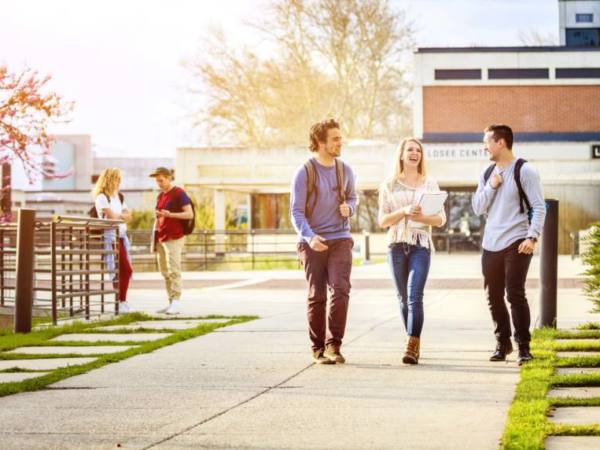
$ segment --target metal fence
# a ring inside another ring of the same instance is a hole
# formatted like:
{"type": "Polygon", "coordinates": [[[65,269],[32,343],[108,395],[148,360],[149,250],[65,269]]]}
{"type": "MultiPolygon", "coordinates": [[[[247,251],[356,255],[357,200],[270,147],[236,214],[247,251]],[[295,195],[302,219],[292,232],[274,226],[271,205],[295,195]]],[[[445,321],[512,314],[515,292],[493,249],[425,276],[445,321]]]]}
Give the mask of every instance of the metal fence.
{"type": "Polygon", "coordinates": [[[21,303],[21,297],[34,296],[30,300],[33,315],[51,318],[54,324],[61,320],[79,317],[89,319],[93,316],[108,314],[119,314],[119,292],[118,221],[66,216],[57,216],[50,219],[35,220],[31,223],[33,247],[30,258],[17,255],[21,246],[17,238],[19,231],[16,223],[0,225],[0,271],[1,275],[0,288],[0,307],[15,307],[16,298],[21,303]],[[31,271],[32,278],[30,287],[25,284],[19,295],[18,271],[24,272],[31,271]]]}
{"type": "MultiPolygon", "coordinates": [[[[294,230],[200,230],[186,236],[183,260],[184,268],[189,271],[222,268],[229,266],[254,269],[268,264],[275,268],[277,264],[286,263],[291,265],[298,264],[296,251],[297,235],[294,230]]],[[[434,231],[433,238],[437,250],[448,252],[480,251],[481,235],[477,232],[468,235],[443,231],[434,231]]],[[[149,270],[156,270],[155,256],[151,254],[152,230],[147,230],[128,230],[134,262],[139,266],[147,262],[149,270]]],[[[385,246],[380,245],[378,249],[368,243],[370,235],[354,233],[355,252],[368,261],[372,257],[385,256],[385,246]]]]}
{"type": "Polygon", "coordinates": [[[17,232],[17,226],[13,223],[0,224],[0,307],[8,307],[14,305],[15,295],[16,250],[17,232]]]}
{"type": "MultiPolygon", "coordinates": [[[[228,230],[224,231],[206,230],[200,230],[188,235],[185,240],[183,263],[186,270],[204,270],[217,268],[231,264],[235,266],[254,269],[263,264],[277,264],[286,263],[297,264],[296,252],[297,234],[288,230],[228,230]]],[[[135,230],[128,231],[134,263],[140,264],[146,261],[151,265],[155,265],[155,256],[151,254],[152,231],[148,230],[135,230]]]]}

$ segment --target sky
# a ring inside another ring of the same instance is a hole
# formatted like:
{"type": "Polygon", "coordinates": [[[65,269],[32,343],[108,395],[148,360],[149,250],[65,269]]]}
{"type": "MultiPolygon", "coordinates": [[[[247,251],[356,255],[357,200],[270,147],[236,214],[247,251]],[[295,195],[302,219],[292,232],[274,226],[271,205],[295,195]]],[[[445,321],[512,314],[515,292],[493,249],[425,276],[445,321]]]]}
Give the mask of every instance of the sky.
{"type": "MultiPolygon", "coordinates": [[[[52,125],[50,132],[91,135],[94,150],[98,156],[173,157],[177,147],[203,144],[193,128],[187,112],[202,99],[189,95],[190,75],[182,63],[193,59],[210,27],[221,27],[230,41],[237,45],[258,45],[257,33],[247,26],[247,22],[259,19],[266,1],[260,0],[73,0],[0,0],[0,62],[14,71],[27,67],[52,76],[49,86],[68,100],[76,102],[69,124],[52,125]]],[[[415,38],[418,46],[520,45],[519,32],[533,30],[546,35],[558,35],[558,0],[389,0],[394,7],[404,10],[417,27],[415,38]]]]}

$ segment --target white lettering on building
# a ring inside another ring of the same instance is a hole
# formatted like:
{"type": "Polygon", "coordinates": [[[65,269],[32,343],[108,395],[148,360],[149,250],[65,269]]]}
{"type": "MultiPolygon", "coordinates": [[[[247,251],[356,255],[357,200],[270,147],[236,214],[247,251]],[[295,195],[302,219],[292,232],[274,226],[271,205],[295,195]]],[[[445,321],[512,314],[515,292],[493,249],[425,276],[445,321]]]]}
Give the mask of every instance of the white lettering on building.
{"type": "Polygon", "coordinates": [[[427,158],[431,160],[473,160],[490,159],[486,151],[482,148],[468,148],[455,147],[451,148],[430,148],[426,149],[427,158]]]}

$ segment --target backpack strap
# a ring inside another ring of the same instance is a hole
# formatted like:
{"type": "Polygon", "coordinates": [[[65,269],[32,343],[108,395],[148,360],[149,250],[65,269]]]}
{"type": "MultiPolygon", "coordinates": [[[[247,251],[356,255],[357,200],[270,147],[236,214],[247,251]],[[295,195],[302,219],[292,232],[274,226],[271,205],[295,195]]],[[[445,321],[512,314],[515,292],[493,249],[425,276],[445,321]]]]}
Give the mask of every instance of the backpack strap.
{"type": "Polygon", "coordinates": [[[484,184],[486,184],[494,170],[496,166],[496,164],[494,163],[487,168],[484,174],[484,184]]]}
{"type": "Polygon", "coordinates": [[[520,211],[522,214],[527,212],[528,216],[531,209],[532,209],[531,205],[523,188],[521,182],[521,168],[527,161],[521,158],[520,158],[515,162],[514,177],[515,181],[517,185],[519,195],[520,211]]]}
{"type": "Polygon", "coordinates": [[[306,171],[307,187],[305,205],[305,218],[310,219],[315,206],[317,201],[318,192],[317,183],[317,173],[316,168],[311,158],[304,165],[305,173],[306,171]],[[311,207],[310,200],[311,195],[314,196],[314,199],[311,207]]]}
{"type": "Polygon", "coordinates": [[[337,183],[338,201],[340,204],[345,203],[346,199],[345,185],[344,170],[344,163],[336,158],[335,160],[336,172],[337,183]]]}

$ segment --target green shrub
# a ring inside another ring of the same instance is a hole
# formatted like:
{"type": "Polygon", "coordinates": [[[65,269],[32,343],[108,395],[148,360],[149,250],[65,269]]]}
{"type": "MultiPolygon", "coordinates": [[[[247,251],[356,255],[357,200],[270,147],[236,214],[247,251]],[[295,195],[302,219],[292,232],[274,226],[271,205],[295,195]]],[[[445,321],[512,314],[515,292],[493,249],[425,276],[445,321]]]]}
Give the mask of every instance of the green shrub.
{"type": "Polygon", "coordinates": [[[585,273],[586,277],[585,284],[586,284],[585,291],[590,299],[594,302],[596,311],[600,312],[600,222],[597,222],[592,225],[592,233],[585,239],[589,246],[588,250],[582,255],[582,260],[588,267],[585,273]]]}

